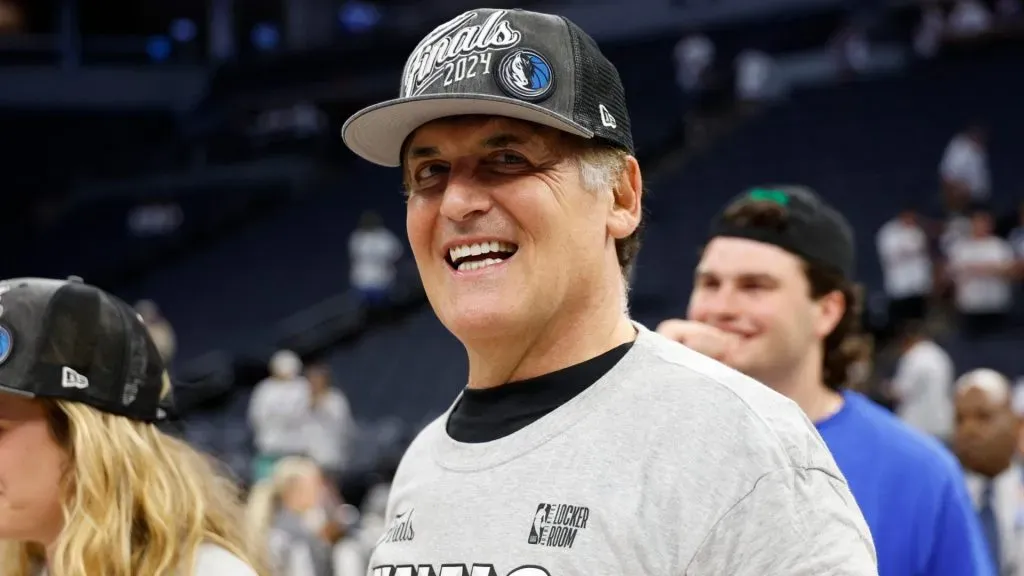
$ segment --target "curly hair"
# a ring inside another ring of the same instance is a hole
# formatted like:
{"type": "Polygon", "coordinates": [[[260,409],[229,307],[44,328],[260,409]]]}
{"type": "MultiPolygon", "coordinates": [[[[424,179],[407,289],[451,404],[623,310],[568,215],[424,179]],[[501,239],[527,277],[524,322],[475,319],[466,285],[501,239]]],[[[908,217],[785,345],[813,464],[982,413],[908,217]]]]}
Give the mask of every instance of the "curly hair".
{"type": "MultiPolygon", "coordinates": [[[[847,384],[850,368],[858,362],[871,356],[871,342],[863,331],[861,323],[863,304],[863,287],[847,278],[838,270],[823,263],[809,261],[801,257],[804,272],[810,287],[809,298],[818,300],[834,292],[840,292],[844,299],[845,307],[842,317],[825,339],[823,345],[823,380],[827,387],[833,390],[840,390],[847,384]]],[[[787,213],[785,207],[770,201],[744,201],[729,207],[722,217],[733,226],[766,229],[781,232],[787,227],[787,213]]]]}

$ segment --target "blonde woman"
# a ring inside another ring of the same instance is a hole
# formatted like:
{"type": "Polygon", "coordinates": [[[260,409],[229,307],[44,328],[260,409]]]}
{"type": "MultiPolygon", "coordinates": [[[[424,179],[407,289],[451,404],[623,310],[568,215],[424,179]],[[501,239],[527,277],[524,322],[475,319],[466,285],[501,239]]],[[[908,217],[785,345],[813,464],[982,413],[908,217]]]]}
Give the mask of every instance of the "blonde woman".
{"type": "Polygon", "coordinates": [[[159,431],[155,423],[167,417],[162,407],[171,390],[160,356],[141,321],[128,305],[74,277],[66,281],[39,279],[0,280],[0,574],[7,576],[266,576],[243,534],[243,508],[232,483],[216,474],[211,462],[182,442],[159,431]]]}
{"type": "Polygon", "coordinates": [[[250,530],[249,541],[265,544],[269,550],[275,573],[279,576],[330,576],[332,572],[332,546],[342,534],[338,525],[331,517],[333,512],[332,498],[321,469],[311,458],[291,456],[277,460],[269,476],[257,483],[250,493],[247,516],[247,525],[250,530]]]}

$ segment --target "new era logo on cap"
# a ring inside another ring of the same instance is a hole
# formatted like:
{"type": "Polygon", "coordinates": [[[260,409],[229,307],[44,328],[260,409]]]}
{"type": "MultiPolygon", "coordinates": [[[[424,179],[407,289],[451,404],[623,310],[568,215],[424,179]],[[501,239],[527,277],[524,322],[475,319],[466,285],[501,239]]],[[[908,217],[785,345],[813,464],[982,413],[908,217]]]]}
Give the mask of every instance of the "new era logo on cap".
{"type": "Polygon", "coordinates": [[[67,388],[84,389],[89,386],[89,379],[83,375],[64,365],[62,368],[62,387],[67,388]]]}
{"type": "Polygon", "coordinates": [[[574,24],[560,16],[520,10],[480,9],[466,12],[441,25],[424,37],[408,58],[402,74],[398,98],[366,108],[352,116],[342,128],[343,139],[352,150],[372,162],[387,166],[400,166],[402,145],[411,133],[428,122],[450,116],[469,115],[503,116],[544,125],[587,139],[596,138],[632,153],[633,145],[624,91],[615,67],[604,57],[593,40],[574,24]]]}

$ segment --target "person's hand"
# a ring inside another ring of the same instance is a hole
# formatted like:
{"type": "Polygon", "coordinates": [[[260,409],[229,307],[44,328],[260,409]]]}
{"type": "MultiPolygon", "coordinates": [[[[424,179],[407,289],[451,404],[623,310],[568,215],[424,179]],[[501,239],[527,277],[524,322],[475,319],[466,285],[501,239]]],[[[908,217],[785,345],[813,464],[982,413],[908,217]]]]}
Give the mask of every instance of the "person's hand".
{"type": "Polygon", "coordinates": [[[680,343],[702,354],[724,363],[728,363],[739,340],[738,336],[710,325],[692,321],[677,319],[670,319],[662,322],[657,326],[656,332],[665,337],[680,343]]]}

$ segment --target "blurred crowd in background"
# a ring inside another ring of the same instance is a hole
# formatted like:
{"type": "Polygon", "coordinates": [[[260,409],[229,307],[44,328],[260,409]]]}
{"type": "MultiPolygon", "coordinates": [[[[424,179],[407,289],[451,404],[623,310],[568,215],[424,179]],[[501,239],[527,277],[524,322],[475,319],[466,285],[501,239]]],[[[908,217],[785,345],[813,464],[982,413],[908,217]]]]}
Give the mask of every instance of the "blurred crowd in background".
{"type": "MultiPolygon", "coordinates": [[[[251,530],[267,540],[285,576],[364,574],[369,552],[381,535],[389,480],[411,436],[443,410],[466,381],[464,352],[431,313],[407,251],[399,176],[357,161],[339,142],[339,124],[351,111],[393,93],[404,58],[423,32],[472,5],[456,0],[417,2],[314,0],[202,0],[156,1],[0,0],[0,107],[4,193],[0,198],[3,277],[78,275],[137,304],[178,384],[176,432],[212,453],[250,489],[251,530]]],[[[870,353],[848,374],[849,384],[890,408],[912,426],[951,443],[957,426],[976,427],[995,446],[1024,454],[1018,419],[1024,418],[1024,163],[1024,12],[1020,0],[757,0],[604,2],[599,6],[567,1],[507,4],[568,14],[595,36],[622,74],[650,197],[646,237],[632,281],[631,313],[648,327],[685,309],[694,263],[711,217],[722,202],[752,185],[768,183],[811,185],[855,224],[870,353]],[[958,377],[978,368],[1012,399],[1005,405],[958,407],[954,392],[958,377]]],[[[1024,529],[1024,478],[996,447],[973,452],[954,446],[968,474],[1017,474],[1014,493],[997,510],[1015,530],[1024,529]]]]}

